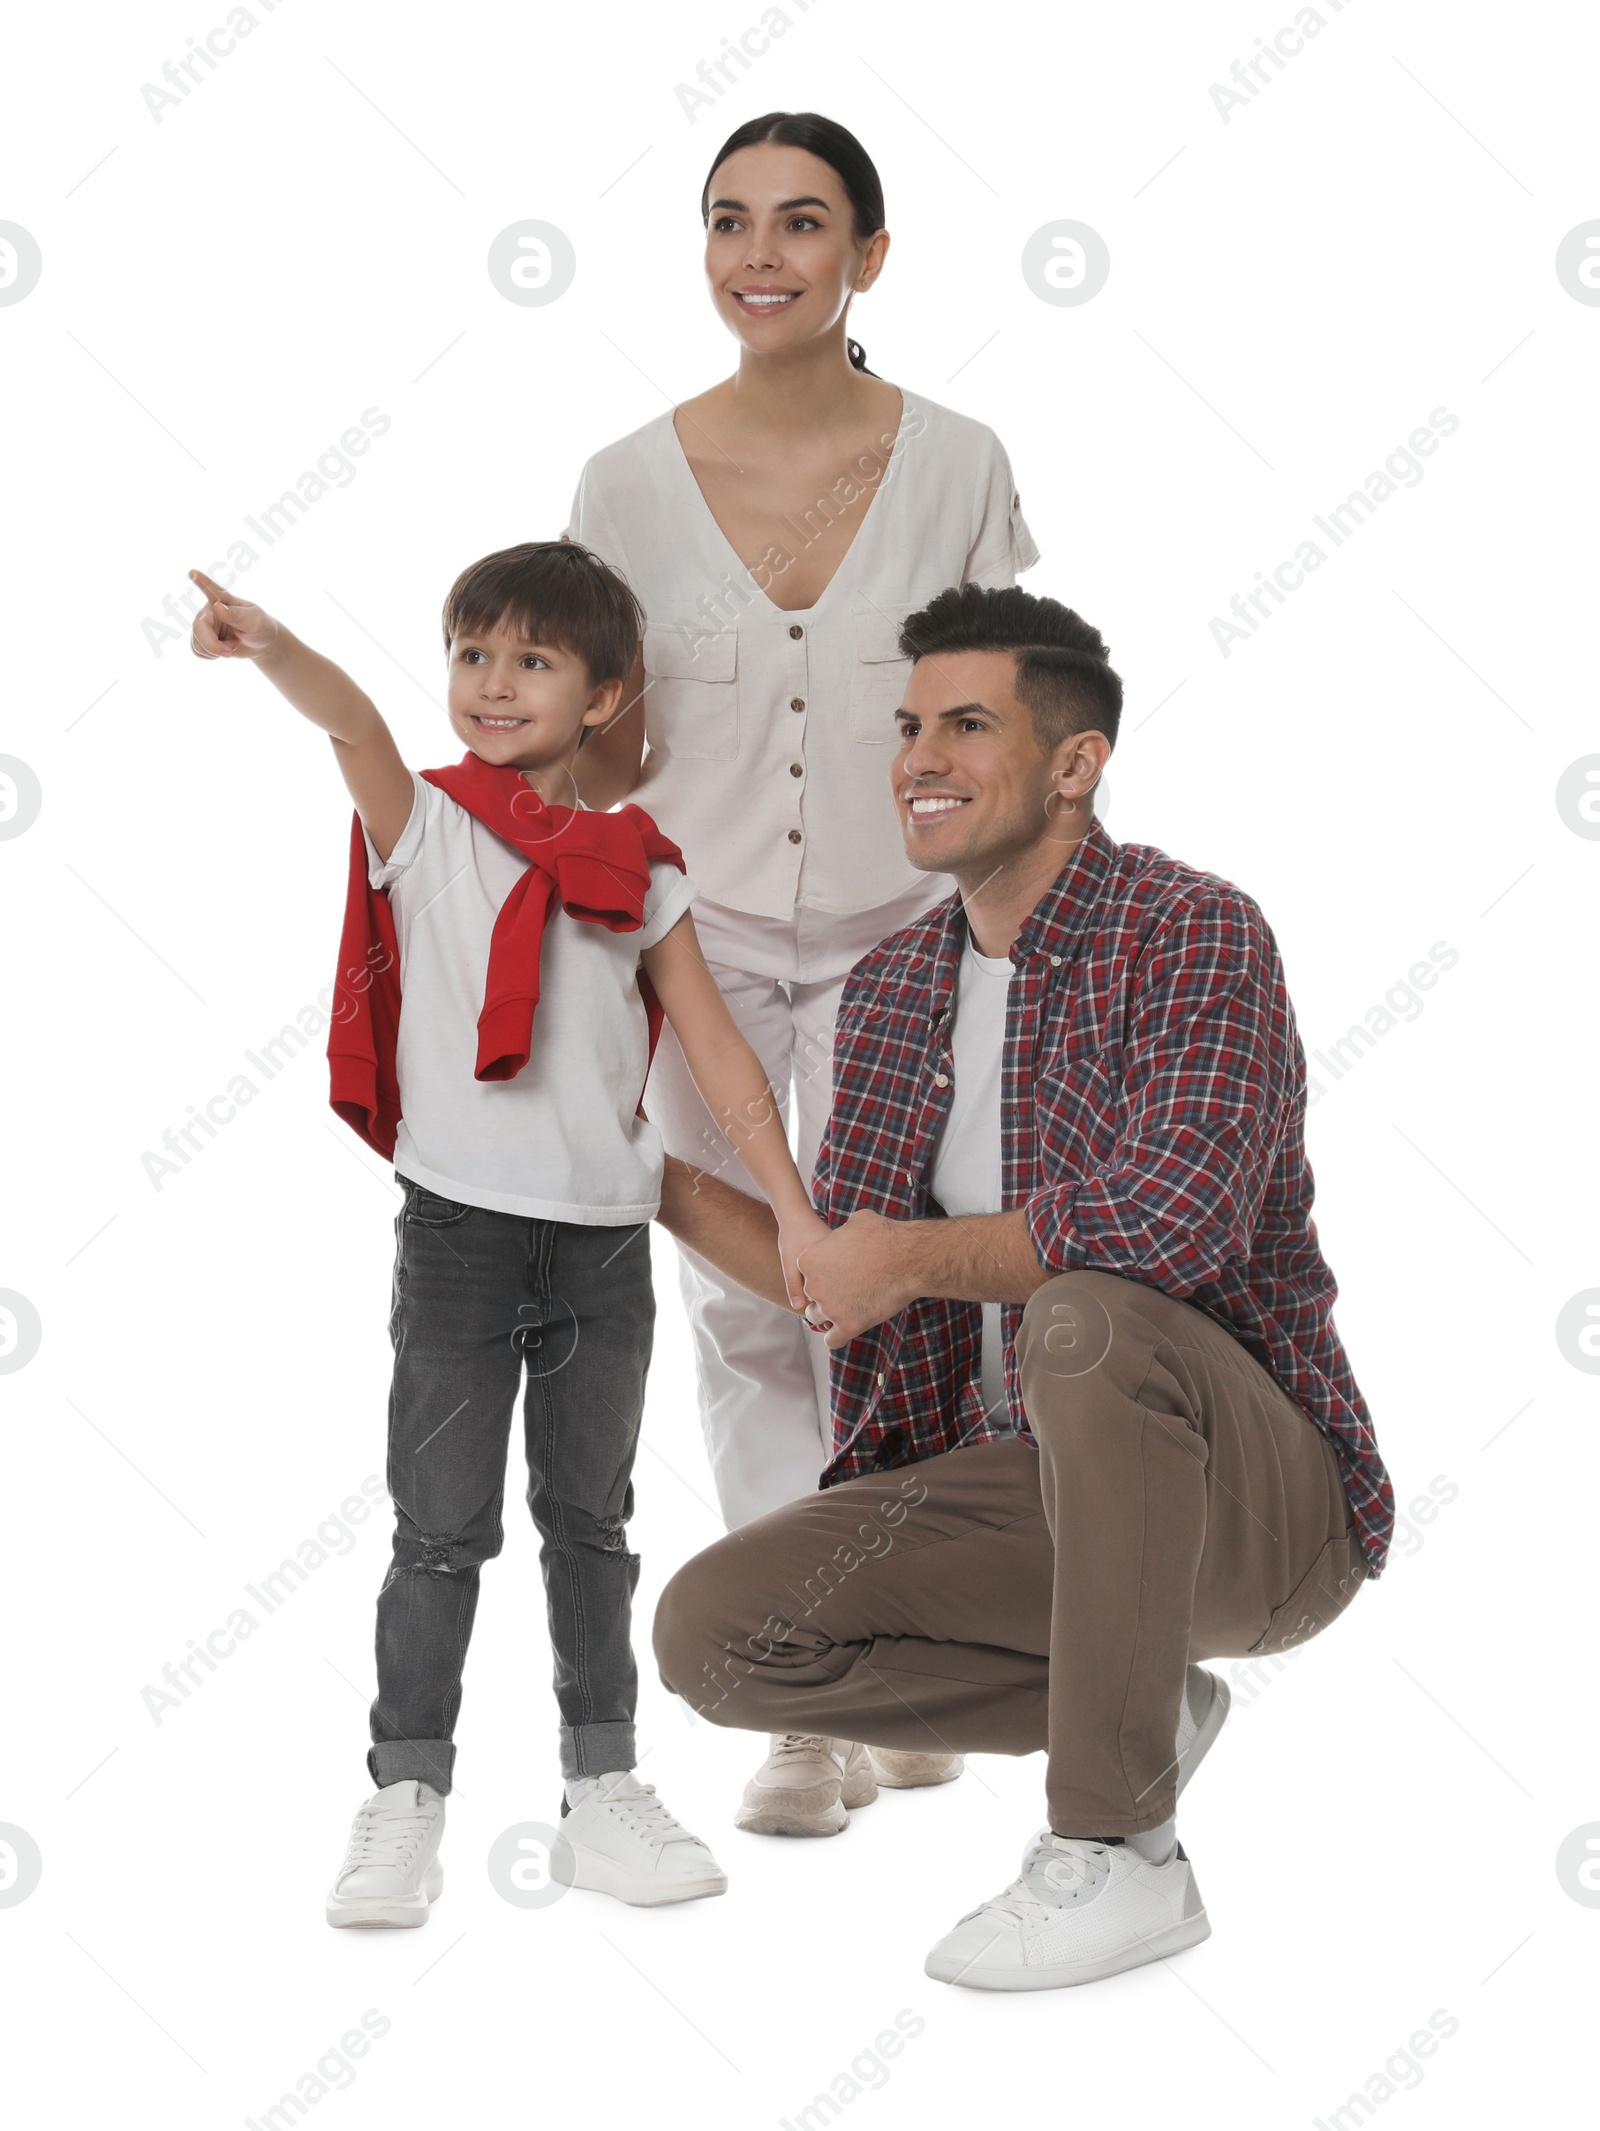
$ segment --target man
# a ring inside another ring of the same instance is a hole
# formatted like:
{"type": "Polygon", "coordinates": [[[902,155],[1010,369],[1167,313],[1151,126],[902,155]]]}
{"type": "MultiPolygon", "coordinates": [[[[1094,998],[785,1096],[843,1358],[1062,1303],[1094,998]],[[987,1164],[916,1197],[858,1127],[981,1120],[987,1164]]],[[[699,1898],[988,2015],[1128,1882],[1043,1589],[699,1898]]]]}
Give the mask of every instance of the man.
{"type": "MultiPolygon", "coordinates": [[[[1099,634],[1057,601],[965,585],[907,620],[900,648],[912,658],[892,775],[906,848],[918,865],[954,876],[957,894],[874,949],[847,980],[836,1037],[833,1106],[813,1193],[834,1233],[801,1255],[811,1316],[831,1325],[834,1455],[818,1491],[724,1538],[677,1572],[658,1607],[655,1643],[664,1681],[714,1723],[825,1734],[901,1750],[1047,1752],[1047,1819],[1010,1888],[965,1916],[928,1956],[929,1975],[979,1988],[1031,1989],[1090,1981],[1198,1943],[1210,1928],[1175,1822],[1176,1796],[1225,1720],[1228,1690],[1198,1659],[1290,1648],[1327,1626],[1386,1555],[1393,1495],[1330,1312],[1336,1286],[1317,1244],[1303,1136],[1305,1065],[1270,928],[1241,890],[1144,846],[1118,846],[1094,819],[1092,794],[1115,741],[1122,692],[1099,634]]],[[[668,1226],[749,1286],[782,1302],[771,1216],[760,1205],[679,1169],[663,1203],[668,1226]]]]}

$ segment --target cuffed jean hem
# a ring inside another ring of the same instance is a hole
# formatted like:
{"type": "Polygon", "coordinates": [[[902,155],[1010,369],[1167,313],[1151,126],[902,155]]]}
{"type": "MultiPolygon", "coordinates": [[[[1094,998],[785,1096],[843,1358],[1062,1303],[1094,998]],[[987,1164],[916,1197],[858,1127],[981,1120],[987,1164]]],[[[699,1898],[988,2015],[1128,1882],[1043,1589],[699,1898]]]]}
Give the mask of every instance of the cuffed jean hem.
{"type": "Polygon", "coordinates": [[[635,1728],[631,1722],[612,1722],[575,1727],[562,1725],[560,1735],[561,1772],[565,1780],[633,1769],[637,1759],[635,1728]]]}
{"type": "Polygon", "coordinates": [[[394,1783],[416,1779],[426,1783],[442,1795],[448,1795],[452,1788],[455,1745],[447,1740],[424,1741],[376,1741],[367,1754],[367,1766],[375,1785],[381,1788],[394,1783]]]}

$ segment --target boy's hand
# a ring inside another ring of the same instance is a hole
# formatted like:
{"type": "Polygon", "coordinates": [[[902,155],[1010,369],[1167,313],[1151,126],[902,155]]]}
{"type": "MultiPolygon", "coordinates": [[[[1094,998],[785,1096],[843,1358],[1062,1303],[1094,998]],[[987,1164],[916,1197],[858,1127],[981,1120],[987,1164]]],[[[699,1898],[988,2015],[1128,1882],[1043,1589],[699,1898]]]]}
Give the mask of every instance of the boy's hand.
{"type": "Polygon", "coordinates": [[[258,605],[232,599],[226,590],[197,569],[189,570],[190,579],[208,596],[210,604],[197,615],[192,626],[191,649],[198,658],[209,659],[220,657],[258,659],[272,647],[279,635],[279,624],[258,605]]]}
{"type": "MultiPolygon", "coordinates": [[[[800,1255],[813,1245],[828,1238],[832,1232],[828,1224],[814,1211],[808,1208],[779,1220],[779,1250],[790,1307],[798,1312],[808,1313],[809,1300],[799,1264],[800,1255]]],[[[815,1329],[821,1329],[808,1314],[807,1321],[815,1329]]]]}

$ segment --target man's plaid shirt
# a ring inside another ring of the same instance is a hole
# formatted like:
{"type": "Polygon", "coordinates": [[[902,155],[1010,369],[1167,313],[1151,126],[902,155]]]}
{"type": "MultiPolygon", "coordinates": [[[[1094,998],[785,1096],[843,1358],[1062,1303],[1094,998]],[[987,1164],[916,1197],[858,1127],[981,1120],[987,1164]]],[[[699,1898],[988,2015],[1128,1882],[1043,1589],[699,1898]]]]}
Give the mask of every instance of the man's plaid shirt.
{"type": "MultiPolygon", "coordinates": [[[[1304,1139],[1305,1063],[1273,936],[1256,904],[1238,888],[1141,845],[1118,846],[1096,822],[1013,944],[1002,1080],[1003,1207],[1024,1209],[1039,1262],[1053,1273],[1089,1267],[1143,1282],[1204,1311],[1229,1329],[1332,1440],[1370,1572],[1381,1571],[1393,1524],[1393,1496],[1364,1403],[1330,1316],[1337,1286],[1318,1246],[1304,1139]]],[[[815,1204],[834,1226],[860,1208],[899,1220],[940,1217],[929,1184],[939,1128],[950,1102],[951,1034],[966,922],[956,895],[887,939],[854,967],[844,987],[833,1052],[834,1104],[815,1170],[815,1204]]],[[[1008,1433],[986,1421],[980,1385],[981,1309],[975,1304],[924,1298],[832,1355],[833,1455],[823,1486],[1008,1433]]],[[[1013,1349],[1022,1307],[1003,1306],[1007,1399],[1017,1435],[1030,1442],[1013,1349]]]]}

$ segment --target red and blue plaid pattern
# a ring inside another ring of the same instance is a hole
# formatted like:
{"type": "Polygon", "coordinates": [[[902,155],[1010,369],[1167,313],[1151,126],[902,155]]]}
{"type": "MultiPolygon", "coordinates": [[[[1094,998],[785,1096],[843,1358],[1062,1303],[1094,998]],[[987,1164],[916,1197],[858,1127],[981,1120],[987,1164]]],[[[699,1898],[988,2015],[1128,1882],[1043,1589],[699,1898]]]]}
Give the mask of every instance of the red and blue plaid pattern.
{"type": "MultiPolygon", "coordinates": [[[[1368,1568],[1381,1572],[1393,1523],[1393,1496],[1364,1403],[1331,1317],[1337,1287],[1318,1245],[1304,1135],[1305,1062],[1273,935],[1256,904],[1238,888],[1141,845],[1119,846],[1095,823],[1014,943],[1003,1070],[1003,1203],[1024,1210],[1040,1263],[1054,1273],[1088,1267],[1140,1281],[1206,1312],[1232,1332],[1333,1442],[1368,1568]]],[[[939,1217],[929,1184],[939,1127],[950,1102],[951,1030],[966,921],[957,895],[891,936],[853,968],[844,988],[833,1050],[834,1106],[815,1169],[814,1200],[834,1226],[860,1208],[899,1220],[939,1217]]],[[[823,1486],[1006,1434],[986,1420],[980,1386],[981,1311],[976,1304],[924,1298],[832,1355],[834,1453],[823,1486]]],[[[1016,1433],[1030,1442],[1013,1347],[1022,1307],[1005,1305],[1006,1393],[1016,1433]]]]}

